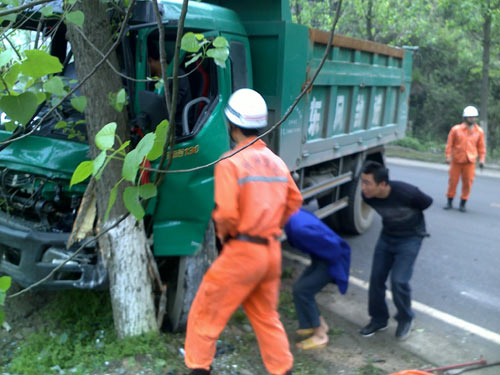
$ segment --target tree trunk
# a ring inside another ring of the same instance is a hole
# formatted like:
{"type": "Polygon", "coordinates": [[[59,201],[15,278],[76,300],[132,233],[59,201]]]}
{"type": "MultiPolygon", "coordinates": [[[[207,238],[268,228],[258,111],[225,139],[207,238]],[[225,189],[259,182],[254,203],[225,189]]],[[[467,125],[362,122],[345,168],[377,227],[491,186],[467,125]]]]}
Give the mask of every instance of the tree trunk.
{"type": "Polygon", "coordinates": [[[481,99],[480,106],[480,124],[484,131],[485,140],[485,144],[488,145],[488,108],[489,86],[489,69],[490,57],[491,35],[491,29],[492,17],[490,4],[490,0],[487,0],[485,6],[483,30],[483,44],[482,67],[481,99]]]}
{"type": "MultiPolygon", "coordinates": [[[[147,242],[142,222],[138,223],[133,217],[129,216],[100,240],[99,244],[108,270],[115,328],[119,337],[132,336],[159,329],[156,323],[151,281],[148,271],[147,242]]],[[[118,92],[122,87],[121,79],[107,64],[103,64],[96,72],[81,88],[82,94],[88,98],[85,113],[91,156],[94,157],[100,152],[95,145],[94,140],[96,133],[107,123],[114,122],[118,123],[117,134],[122,141],[128,139],[128,121],[126,111],[119,113],[109,104],[108,94],[118,92]]],[[[85,16],[83,33],[104,55],[113,43],[106,4],[99,0],[87,0],[76,3],[85,16]]],[[[88,43],[74,27],[70,25],[68,34],[76,64],[76,69],[79,79],[85,77],[97,64],[103,58],[88,43]]],[[[121,177],[121,163],[113,160],[108,166],[96,185],[98,214],[101,224],[107,207],[110,189],[121,177]]],[[[117,201],[110,213],[106,227],[113,225],[126,211],[121,198],[125,186],[122,182],[117,201]]],[[[109,61],[119,69],[115,52],[110,55],[109,61]]]]}
{"type": "Polygon", "coordinates": [[[298,25],[299,24],[301,24],[301,20],[300,11],[301,11],[300,9],[299,0],[295,0],[295,13],[298,25]]]}
{"type": "Polygon", "coordinates": [[[367,3],[367,10],[365,19],[366,23],[366,31],[367,39],[371,41],[375,40],[374,39],[374,36],[372,31],[373,27],[373,0],[368,0],[367,3]]]}

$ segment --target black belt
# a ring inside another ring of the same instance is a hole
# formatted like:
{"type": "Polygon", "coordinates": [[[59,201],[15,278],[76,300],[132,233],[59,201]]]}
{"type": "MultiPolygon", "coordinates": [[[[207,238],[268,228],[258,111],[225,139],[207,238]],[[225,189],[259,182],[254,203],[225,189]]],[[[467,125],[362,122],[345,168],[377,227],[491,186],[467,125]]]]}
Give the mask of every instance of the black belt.
{"type": "Polygon", "coordinates": [[[261,245],[267,245],[269,244],[269,240],[265,238],[256,236],[252,236],[245,234],[238,234],[237,236],[229,238],[235,239],[246,242],[248,242],[261,245]]]}

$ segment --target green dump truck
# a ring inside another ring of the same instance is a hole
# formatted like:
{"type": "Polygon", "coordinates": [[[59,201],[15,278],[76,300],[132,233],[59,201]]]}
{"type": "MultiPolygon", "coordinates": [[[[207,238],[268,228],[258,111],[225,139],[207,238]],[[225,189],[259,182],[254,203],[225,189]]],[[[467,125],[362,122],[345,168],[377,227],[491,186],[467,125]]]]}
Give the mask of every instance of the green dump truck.
{"type": "MultiPolygon", "coordinates": [[[[362,164],[367,159],[383,162],[383,145],[404,136],[408,113],[412,63],[412,51],[336,35],[325,65],[311,88],[283,125],[266,138],[267,144],[285,160],[303,194],[305,201],[316,200],[318,205],[317,215],[338,229],[361,234],[370,226],[373,214],[361,201],[359,177],[362,164]]],[[[223,36],[229,42],[230,55],[224,70],[207,58],[188,77],[193,99],[185,106],[181,130],[177,137],[171,170],[191,168],[214,161],[231,147],[222,112],[230,94],[241,87],[252,87],[263,95],[269,107],[269,125],[274,124],[287,110],[312,76],[319,64],[328,43],[328,33],[292,23],[289,1],[254,0],[250,1],[213,0],[201,2],[190,1],[184,30],[204,34],[207,39],[223,36]]],[[[2,148],[0,152],[0,187],[3,203],[0,207],[0,272],[9,275],[21,285],[27,286],[41,279],[74,252],[78,244],[66,249],[66,244],[85,186],[69,187],[69,181],[76,166],[87,157],[88,142],[69,138],[48,119],[34,134],[2,148]]],[[[181,327],[204,271],[217,254],[216,239],[210,217],[213,206],[213,167],[186,173],[170,174],[159,188],[157,210],[149,213],[154,253],[168,282],[168,316],[174,330],[181,327]]],[[[150,1],[138,1],[120,46],[121,66],[124,73],[140,81],[126,81],[131,122],[145,132],[154,126],[162,112],[149,105],[155,101],[143,80],[148,76],[148,38],[158,32],[150,1]]],[[[66,264],[40,288],[106,288],[106,273],[98,252],[90,246],[85,252],[66,264]]],[[[182,1],[162,0],[161,4],[167,52],[173,48],[182,1]]],[[[74,76],[74,67],[67,54],[68,49],[62,32],[54,35],[51,52],[65,64],[63,75],[74,76]]],[[[6,139],[12,133],[0,129],[0,139],[6,139]]],[[[66,116],[79,116],[69,111],[61,111],[66,116]]]]}

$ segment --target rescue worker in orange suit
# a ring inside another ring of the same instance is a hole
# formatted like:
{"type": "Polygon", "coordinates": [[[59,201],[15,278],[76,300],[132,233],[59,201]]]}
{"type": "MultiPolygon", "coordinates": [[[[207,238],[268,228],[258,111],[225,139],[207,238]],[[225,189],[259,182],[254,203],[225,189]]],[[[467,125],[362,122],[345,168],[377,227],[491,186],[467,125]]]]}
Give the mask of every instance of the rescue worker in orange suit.
{"type": "Polygon", "coordinates": [[[476,160],[479,155],[479,168],[483,170],[486,153],[486,149],[483,131],[476,122],[479,115],[477,109],[472,106],[467,106],[463,112],[463,122],[452,127],[449,133],[445,152],[446,162],[450,164],[448,189],[446,194],[447,198],[447,203],[444,209],[451,209],[453,201],[460,176],[462,180],[461,199],[459,209],[462,213],[466,211],[466,203],[469,197],[474,177],[476,160]]]}
{"type": "MultiPolygon", "coordinates": [[[[278,375],[291,374],[293,360],[286,333],[277,313],[281,271],[281,245],[277,238],[289,217],[301,207],[302,197],[284,162],[268,148],[262,139],[217,164],[215,168],[215,208],[212,216],[216,225],[217,235],[223,244],[222,252],[205,274],[189,312],[185,345],[185,362],[192,375],[209,375],[216,348],[216,341],[237,307],[242,306],[255,332],[264,364],[269,373],[278,375]]],[[[237,144],[234,150],[240,149],[257,138],[259,130],[267,125],[267,106],[261,95],[250,89],[239,89],[231,95],[225,113],[231,137],[237,144]]]]}

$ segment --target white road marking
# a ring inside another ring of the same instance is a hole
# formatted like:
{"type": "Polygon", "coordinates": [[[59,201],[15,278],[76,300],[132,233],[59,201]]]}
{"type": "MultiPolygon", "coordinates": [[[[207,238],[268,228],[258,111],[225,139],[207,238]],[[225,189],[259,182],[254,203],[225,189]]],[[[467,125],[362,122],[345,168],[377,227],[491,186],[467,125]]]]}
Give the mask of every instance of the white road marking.
{"type": "MultiPolygon", "coordinates": [[[[386,160],[388,164],[425,168],[445,171],[449,171],[449,165],[441,163],[436,163],[420,161],[400,158],[394,157],[387,157],[386,160]]],[[[500,170],[496,168],[486,168],[482,171],[479,170],[479,168],[476,168],[476,177],[482,176],[487,177],[500,178],[500,170]]]]}
{"type": "MultiPolygon", "coordinates": [[[[496,344],[500,345],[500,334],[488,330],[484,328],[468,322],[454,316],[431,307],[419,302],[412,300],[412,306],[415,310],[463,330],[476,335],[496,344]]],[[[283,257],[296,261],[305,265],[309,265],[311,262],[308,258],[283,250],[283,257]]],[[[366,290],[368,289],[368,282],[362,280],[352,276],[350,276],[349,281],[351,284],[366,290]]],[[[392,293],[387,290],[387,297],[392,300],[392,293]]]]}

